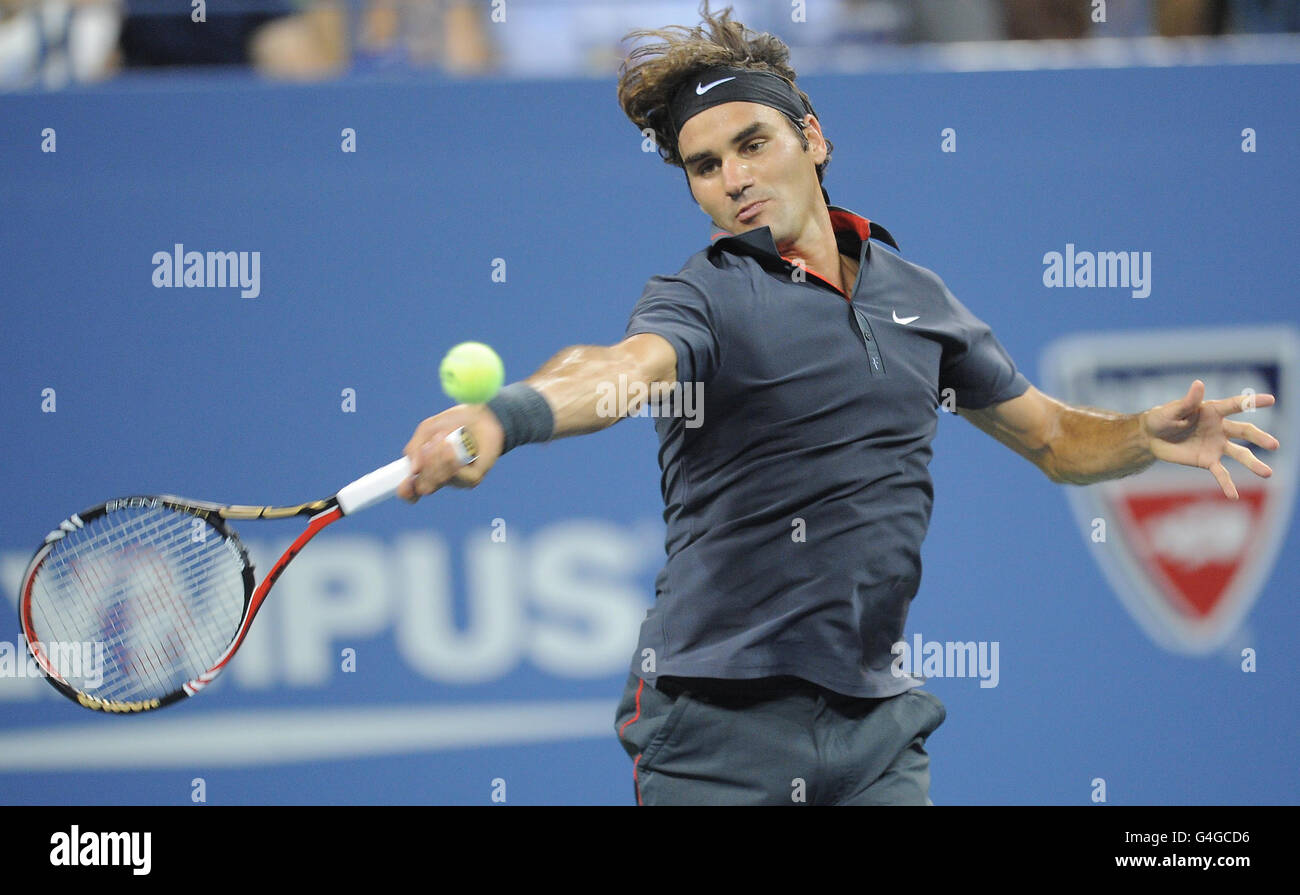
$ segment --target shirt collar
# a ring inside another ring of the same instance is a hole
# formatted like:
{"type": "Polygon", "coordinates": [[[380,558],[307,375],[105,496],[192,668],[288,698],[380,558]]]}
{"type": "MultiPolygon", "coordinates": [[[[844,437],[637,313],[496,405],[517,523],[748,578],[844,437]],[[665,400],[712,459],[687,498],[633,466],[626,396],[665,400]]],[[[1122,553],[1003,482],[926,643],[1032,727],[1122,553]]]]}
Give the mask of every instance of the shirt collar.
{"type": "MultiPolygon", "coordinates": [[[[898,250],[898,246],[890,233],[882,226],[841,207],[830,205],[828,209],[840,252],[859,256],[862,244],[872,237],[898,250]]],[[[737,254],[751,255],[777,262],[784,260],[777,249],[769,227],[763,226],[736,235],[725,231],[716,231],[712,234],[709,252],[711,256],[724,250],[737,254]]]]}

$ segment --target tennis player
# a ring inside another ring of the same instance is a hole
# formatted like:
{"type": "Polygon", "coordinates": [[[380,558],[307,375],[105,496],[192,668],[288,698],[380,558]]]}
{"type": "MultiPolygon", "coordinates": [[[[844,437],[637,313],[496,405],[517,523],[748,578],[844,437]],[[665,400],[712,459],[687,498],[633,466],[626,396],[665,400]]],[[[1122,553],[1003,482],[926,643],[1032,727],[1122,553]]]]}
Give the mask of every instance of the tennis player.
{"type": "MultiPolygon", "coordinates": [[[[631,760],[638,804],[929,804],[927,737],[944,721],[945,707],[916,680],[890,670],[921,575],[920,549],[932,509],[931,445],[943,396],[952,395],[959,414],[1033,463],[1056,483],[1083,484],[1134,474],[1158,460],[1207,468],[1230,499],[1238,496],[1221,457],[1230,456],[1261,477],[1272,471],[1231,437],[1276,450],[1277,440],[1253,425],[1226,418],[1246,408],[1246,396],[1207,401],[1198,379],[1182,397],[1136,415],[1067,406],[1032,387],[989,328],[954,297],[935,274],[903,259],[887,229],[829,201],[821,183],[833,150],[807,96],[797,88],[784,43],[703,7],[701,26],[634,33],[655,40],[634,50],[622,68],[618,100],[637,128],[652,128],[665,161],[684,169],[688,189],[719,232],[675,274],[650,279],[617,345],[566,347],[527,380],[509,385],[485,406],[457,406],[421,422],[406,448],[414,473],[398,494],[413,501],[446,485],[475,486],[504,454],[521,445],[600,430],[616,422],[602,397],[620,377],[658,389],[702,386],[705,413],[694,422],[674,413],[657,416],[667,552],[614,724],[631,760]],[[442,437],[460,425],[469,428],[482,453],[464,466],[442,437]]],[[[1256,395],[1255,406],[1271,406],[1272,395],[1256,395]]]]}

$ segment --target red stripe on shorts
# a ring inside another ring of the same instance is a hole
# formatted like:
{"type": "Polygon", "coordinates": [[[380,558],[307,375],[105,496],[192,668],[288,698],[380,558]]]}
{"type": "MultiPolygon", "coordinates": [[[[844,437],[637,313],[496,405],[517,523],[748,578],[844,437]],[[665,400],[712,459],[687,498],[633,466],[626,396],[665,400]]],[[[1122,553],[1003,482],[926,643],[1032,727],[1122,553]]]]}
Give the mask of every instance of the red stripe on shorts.
{"type": "MultiPolygon", "coordinates": [[[[620,737],[630,724],[638,720],[641,709],[641,696],[644,686],[644,680],[640,680],[635,699],[635,713],[619,730],[620,737]]],[[[634,786],[637,798],[637,804],[642,805],[637,768],[641,756],[639,753],[634,760],[633,777],[634,775],[634,786]]]]}

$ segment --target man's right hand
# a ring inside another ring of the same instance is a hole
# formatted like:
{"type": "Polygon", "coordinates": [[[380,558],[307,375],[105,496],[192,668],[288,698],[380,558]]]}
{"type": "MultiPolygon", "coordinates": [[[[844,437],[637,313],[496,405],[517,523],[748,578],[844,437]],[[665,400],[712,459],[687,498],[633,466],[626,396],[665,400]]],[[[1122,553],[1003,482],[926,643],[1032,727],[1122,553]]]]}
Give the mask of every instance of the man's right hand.
{"type": "MultiPolygon", "coordinates": [[[[645,384],[643,399],[655,385],[670,386],[676,381],[676,350],[663,336],[644,332],[630,337],[613,346],[570,346],[555,355],[525,382],[544,396],[553,414],[552,439],[598,431],[611,425],[622,417],[610,413],[601,387],[624,381],[645,384]]],[[[457,405],[420,423],[403,453],[411,459],[413,476],[398,489],[397,495],[412,503],[448,484],[458,487],[475,487],[494,465],[504,445],[504,432],[498,418],[484,405],[457,405]],[[453,447],[444,441],[447,434],[464,425],[479,449],[478,460],[462,467],[453,447]]],[[[640,402],[630,402],[619,413],[638,411],[640,402]]]]}
{"type": "Polygon", "coordinates": [[[412,476],[399,487],[396,495],[412,503],[446,485],[465,488],[475,487],[497,461],[504,445],[504,432],[496,416],[484,405],[465,405],[461,404],[426,419],[419,424],[404,450],[411,462],[412,476]],[[462,426],[467,429],[478,450],[478,458],[470,465],[462,465],[452,445],[446,441],[447,434],[462,426]]]}

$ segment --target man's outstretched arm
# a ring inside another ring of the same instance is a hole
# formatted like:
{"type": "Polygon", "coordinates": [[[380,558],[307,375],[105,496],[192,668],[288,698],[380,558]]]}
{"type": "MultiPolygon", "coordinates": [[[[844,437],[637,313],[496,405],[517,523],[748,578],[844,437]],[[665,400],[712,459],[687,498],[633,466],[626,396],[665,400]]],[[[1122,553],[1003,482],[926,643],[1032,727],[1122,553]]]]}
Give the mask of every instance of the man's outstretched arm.
{"type": "MultiPolygon", "coordinates": [[[[612,346],[573,346],[560,351],[524,382],[544,399],[553,423],[550,439],[600,431],[622,418],[609,413],[608,387],[616,388],[623,375],[630,395],[632,383],[645,383],[644,395],[654,389],[670,386],[676,379],[676,354],[670,343],[658,335],[638,334],[612,346]]],[[[449,484],[459,487],[477,486],[503,452],[506,434],[501,421],[486,405],[457,405],[421,422],[403,452],[412,462],[412,477],[398,490],[398,496],[412,502],[449,484]],[[478,459],[469,466],[462,466],[444,436],[464,425],[478,446],[478,459]]],[[[628,402],[627,414],[636,413],[640,402],[628,402]]]]}
{"type": "Polygon", "coordinates": [[[1252,424],[1226,419],[1233,414],[1274,404],[1274,395],[1263,394],[1204,401],[1204,383],[1196,379],[1185,396],[1135,415],[1067,405],[1031,387],[1021,396],[977,411],[959,408],[959,413],[981,429],[1036,464],[1053,482],[1083,485],[1138,473],[1158,460],[1209,469],[1228,498],[1238,498],[1237,490],[1220,459],[1226,454],[1263,478],[1273,473],[1245,447],[1229,439],[1242,439],[1272,451],[1279,446],[1277,439],[1252,424]]]}

